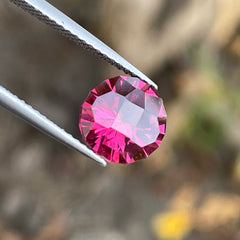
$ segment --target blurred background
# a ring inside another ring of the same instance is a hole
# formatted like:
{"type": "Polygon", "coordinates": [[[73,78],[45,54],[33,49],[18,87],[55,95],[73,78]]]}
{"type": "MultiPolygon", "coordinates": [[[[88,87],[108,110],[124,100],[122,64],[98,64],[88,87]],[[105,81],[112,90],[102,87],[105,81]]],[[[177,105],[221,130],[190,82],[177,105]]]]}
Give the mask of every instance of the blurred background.
{"type": "MultiPolygon", "coordinates": [[[[80,154],[69,149],[46,136],[4,110],[0,108],[0,240],[125,240],[129,239],[146,240],[217,240],[221,239],[240,240],[240,58],[240,0],[211,0],[207,1],[195,0],[101,0],[51,0],[50,2],[62,10],[144,72],[159,85],[159,93],[164,100],[168,115],[167,134],[161,146],[149,159],[127,166],[111,164],[103,168],[80,154]]],[[[52,29],[16,7],[7,0],[2,0],[0,6],[0,83],[79,139],[78,122],[79,107],[90,89],[106,78],[123,73],[61,36],[52,29]]]]}

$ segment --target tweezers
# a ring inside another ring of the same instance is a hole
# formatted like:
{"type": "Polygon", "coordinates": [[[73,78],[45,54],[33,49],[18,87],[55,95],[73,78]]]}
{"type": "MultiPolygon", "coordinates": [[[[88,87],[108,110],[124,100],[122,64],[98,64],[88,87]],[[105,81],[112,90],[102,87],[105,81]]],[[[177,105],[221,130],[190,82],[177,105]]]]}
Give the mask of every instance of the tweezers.
{"type": "MultiPolygon", "coordinates": [[[[52,27],[58,31],[63,35],[74,41],[76,43],[83,46],[84,48],[89,49],[95,54],[117,68],[124,71],[127,74],[138,77],[142,79],[157,89],[157,85],[146,76],[139,70],[132,65],[126,60],[86,30],[60,11],[44,0],[9,0],[13,3],[52,27]]],[[[106,166],[107,164],[105,159],[95,153],[70,134],[48,119],[48,118],[37,111],[2,86],[0,86],[0,105],[12,113],[21,118],[37,129],[50,136],[67,146],[74,149],[100,164],[106,166]]]]}

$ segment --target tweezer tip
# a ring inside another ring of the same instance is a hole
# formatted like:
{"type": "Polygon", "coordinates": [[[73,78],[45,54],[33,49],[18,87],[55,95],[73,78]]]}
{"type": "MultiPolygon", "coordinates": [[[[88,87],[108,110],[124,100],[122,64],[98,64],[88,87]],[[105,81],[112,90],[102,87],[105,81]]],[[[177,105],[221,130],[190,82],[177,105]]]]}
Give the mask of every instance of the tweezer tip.
{"type": "Polygon", "coordinates": [[[98,155],[98,157],[94,159],[98,162],[98,163],[104,167],[108,166],[107,165],[107,163],[104,158],[98,155]]]}
{"type": "Polygon", "coordinates": [[[104,167],[108,166],[107,165],[107,163],[108,162],[105,161],[101,162],[101,165],[104,167]]]}
{"type": "Polygon", "coordinates": [[[104,167],[108,166],[107,165],[107,163],[102,157],[98,156],[97,158],[91,158],[94,160],[99,164],[104,167]]]}

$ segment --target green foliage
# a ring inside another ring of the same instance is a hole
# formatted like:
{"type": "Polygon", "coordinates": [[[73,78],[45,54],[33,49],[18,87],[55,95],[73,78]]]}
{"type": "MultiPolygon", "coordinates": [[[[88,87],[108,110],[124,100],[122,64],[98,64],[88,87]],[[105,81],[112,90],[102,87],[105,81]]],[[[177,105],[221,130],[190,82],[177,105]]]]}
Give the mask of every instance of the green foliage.
{"type": "Polygon", "coordinates": [[[186,124],[183,129],[183,134],[181,134],[184,138],[186,142],[196,148],[208,150],[213,149],[217,149],[223,139],[224,134],[223,127],[220,121],[219,122],[215,116],[211,112],[210,102],[202,101],[193,105],[192,110],[191,110],[186,124]]]}

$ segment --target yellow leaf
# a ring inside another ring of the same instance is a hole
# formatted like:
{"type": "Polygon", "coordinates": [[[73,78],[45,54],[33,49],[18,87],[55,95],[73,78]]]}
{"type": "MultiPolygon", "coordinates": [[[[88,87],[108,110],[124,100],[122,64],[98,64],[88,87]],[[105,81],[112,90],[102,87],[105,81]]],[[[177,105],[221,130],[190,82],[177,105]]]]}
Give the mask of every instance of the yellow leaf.
{"type": "Polygon", "coordinates": [[[153,230],[158,238],[160,239],[169,240],[180,240],[187,235],[192,228],[192,224],[191,213],[188,211],[170,211],[172,212],[168,212],[161,214],[156,215],[153,219],[152,224],[153,230]]]}

